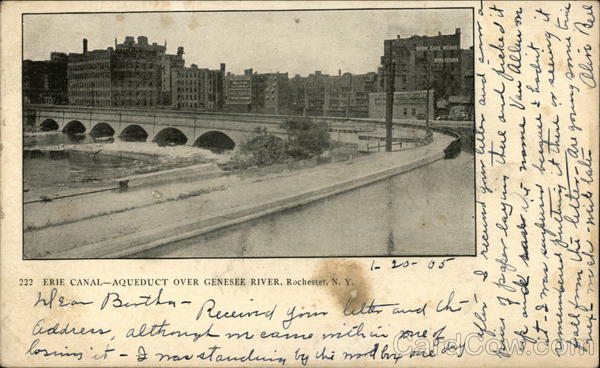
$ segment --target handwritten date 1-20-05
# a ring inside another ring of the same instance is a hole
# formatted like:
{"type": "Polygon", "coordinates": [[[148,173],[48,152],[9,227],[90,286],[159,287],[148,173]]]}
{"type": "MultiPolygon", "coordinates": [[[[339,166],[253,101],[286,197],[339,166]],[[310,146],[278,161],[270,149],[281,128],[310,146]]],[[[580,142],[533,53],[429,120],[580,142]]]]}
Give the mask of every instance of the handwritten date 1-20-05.
{"type": "Polygon", "coordinates": [[[412,268],[425,267],[430,270],[437,269],[442,269],[451,261],[455,259],[453,256],[449,258],[437,259],[432,259],[425,261],[411,259],[403,260],[392,259],[391,261],[386,260],[385,262],[373,260],[370,267],[370,271],[382,270],[386,270],[405,269],[412,268]]]}

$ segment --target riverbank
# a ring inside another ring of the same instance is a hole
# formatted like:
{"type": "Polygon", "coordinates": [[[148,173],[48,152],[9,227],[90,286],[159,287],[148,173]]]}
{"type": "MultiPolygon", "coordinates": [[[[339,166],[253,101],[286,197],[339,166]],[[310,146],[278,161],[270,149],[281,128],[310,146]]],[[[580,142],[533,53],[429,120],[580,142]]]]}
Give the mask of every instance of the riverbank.
{"type": "MultiPolygon", "coordinates": [[[[25,202],[108,188],[116,186],[115,178],[152,173],[210,163],[216,164],[229,161],[231,153],[216,154],[207,149],[185,146],[171,146],[161,147],[153,143],[116,141],[112,143],[58,144],[31,145],[24,148],[24,198],[25,202]]],[[[64,138],[58,135],[43,133],[35,136],[40,137],[64,138]]],[[[60,143],[60,141],[50,139],[42,142],[60,143]]]]}

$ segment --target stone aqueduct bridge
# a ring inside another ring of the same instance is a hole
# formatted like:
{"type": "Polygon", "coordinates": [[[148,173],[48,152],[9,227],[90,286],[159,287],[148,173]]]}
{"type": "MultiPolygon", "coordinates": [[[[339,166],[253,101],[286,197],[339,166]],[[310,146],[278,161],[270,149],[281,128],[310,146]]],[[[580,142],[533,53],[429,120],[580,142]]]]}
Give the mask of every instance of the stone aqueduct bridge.
{"type": "Polygon", "coordinates": [[[200,146],[203,140],[218,140],[226,145],[236,146],[253,133],[257,128],[266,129],[268,133],[278,136],[283,137],[285,132],[279,127],[284,118],[280,116],[231,114],[161,110],[150,110],[99,108],[68,106],[27,105],[24,113],[25,123],[34,125],[46,131],[53,130],[75,133],[86,133],[94,136],[111,136],[129,138],[135,138],[139,140],[159,142],[169,138],[188,145],[200,146]]]}
{"type": "MultiPolygon", "coordinates": [[[[165,110],[156,109],[152,110],[50,105],[26,105],[24,111],[24,124],[33,125],[44,130],[55,130],[73,133],[85,133],[94,136],[110,136],[161,143],[170,140],[193,146],[206,146],[217,145],[226,148],[234,148],[255,132],[257,128],[265,129],[270,134],[285,138],[285,131],[280,128],[280,123],[291,116],[273,115],[241,114],[232,113],[165,110]]],[[[312,117],[310,118],[328,124],[330,131],[347,133],[337,135],[344,141],[356,142],[359,135],[377,135],[376,131],[381,129],[383,122],[375,120],[361,119],[350,119],[330,117],[312,117]]],[[[399,129],[394,131],[405,136],[408,131],[423,131],[423,122],[406,122],[398,125],[408,129],[403,132],[399,129]]],[[[473,122],[432,122],[434,127],[449,128],[461,128],[463,123],[470,127],[473,122]]]]}

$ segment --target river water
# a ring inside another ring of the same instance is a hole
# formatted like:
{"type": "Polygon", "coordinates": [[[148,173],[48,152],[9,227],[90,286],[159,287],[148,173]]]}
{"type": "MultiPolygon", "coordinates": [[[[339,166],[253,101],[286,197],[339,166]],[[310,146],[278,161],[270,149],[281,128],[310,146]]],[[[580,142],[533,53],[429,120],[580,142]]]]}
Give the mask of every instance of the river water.
{"type": "Polygon", "coordinates": [[[217,231],[140,254],[135,257],[256,257],[333,256],[442,255],[473,255],[475,250],[474,190],[473,153],[462,152],[457,158],[439,161],[400,175],[320,201],[217,231]]]}
{"type": "Polygon", "coordinates": [[[63,192],[75,189],[115,186],[114,179],[135,174],[140,174],[206,162],[210,159],[226,155],[217,155],[206,149],[186,146],[162,147],[150,142],[125,142],[118,140],[113,143],[97,143],[88,135],[75,136],[59,133],[44,133],[24,136],[24,158],[23,163],[25,200],[35,200],[41,195],[59,195],[63,192]],[[126,154],[131,151],[135,154],[126,154]]]}

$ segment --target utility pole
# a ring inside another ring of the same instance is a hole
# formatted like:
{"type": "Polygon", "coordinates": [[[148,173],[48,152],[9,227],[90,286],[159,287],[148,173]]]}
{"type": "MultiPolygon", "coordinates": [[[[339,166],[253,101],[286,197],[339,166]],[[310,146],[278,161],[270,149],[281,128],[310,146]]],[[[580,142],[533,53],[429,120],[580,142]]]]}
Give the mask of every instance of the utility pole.
{"type": "Polygon", "coordinates": [[[426,117],[425,124],[426,128],[426,132],[429,133],[430,131],[430,114],[429,112],[431,107],[430,104],[430,91],[433,86],[433,77],[431,67],[430,65],[429,67],[427,67],[425,79],[422,84],[423,86],[426,90],[426,103],[425,101],[426,117]]]}
{"type": "Polygon", "coordinates": [[[392,152],[392,133],[393,111],[394,96],[395,70],[395,64],[392,58],[394,56],[390,55],[390,57],[386,58],[386,75],[387,79],[386,100],[386,121],[385,119],[386,133],[385,146],[386,152],[392,152]]]}
{"type": "Polygon", "coordinates": [[[430,116],[429,112],[430,108],[430,91],[429,86],[430,88],[429,84],[427,87],[426,94],[426,130],[428,134],[430,130],[430,116]]]}
{"type": "Polygon", "coordinates": [[[431,90],[434,86],[434,78],[431,66],[429,66],[427,71],[428,77],[427,89],[426,114],[426,130],[428,135],[430,132],[430,121],[431,117],[430,114],[430,110],[434,110],[435,106],[431,106],[431,99],[435,98],[435,94],[434,96],[430,96],[431,90]]]}
{"type": "Polygon", "coordinates": [[[309,102],[308,95],[308,86],[305,85],[303,91],[304,96],[303,97],[303,102],[304,100],[303,107],[302,116],[306,116],[307,110],[308,100],[309,102]]]}
{"type": "Polygon", "coordinates": [[[350,74],[349,78],[348,91],[347,98],[346,115],[346,119],[349,120],[350,118],[350,107],[351,101],[352,83],[352,74],[350,74]]]}

